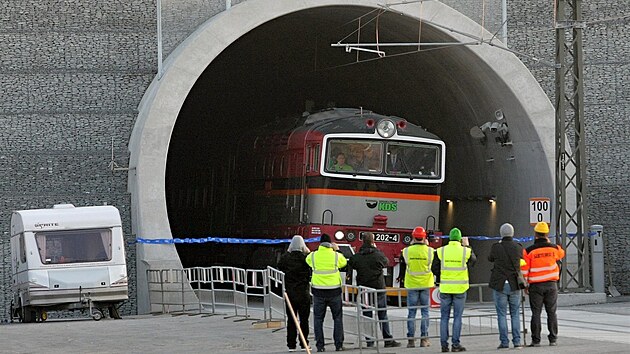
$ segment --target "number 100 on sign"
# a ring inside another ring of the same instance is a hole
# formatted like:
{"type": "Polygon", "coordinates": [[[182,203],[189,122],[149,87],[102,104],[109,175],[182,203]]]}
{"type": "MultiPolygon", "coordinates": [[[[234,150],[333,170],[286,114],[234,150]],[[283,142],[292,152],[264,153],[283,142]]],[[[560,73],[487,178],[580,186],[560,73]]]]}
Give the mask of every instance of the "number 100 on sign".
{"type": "Polygon", "coordinates": [[[530,214],[530,224],[534,225],[539,222],[544,222],[551,223],[551,204],[549,198],[530,198],[529,202],[530,214]]]}

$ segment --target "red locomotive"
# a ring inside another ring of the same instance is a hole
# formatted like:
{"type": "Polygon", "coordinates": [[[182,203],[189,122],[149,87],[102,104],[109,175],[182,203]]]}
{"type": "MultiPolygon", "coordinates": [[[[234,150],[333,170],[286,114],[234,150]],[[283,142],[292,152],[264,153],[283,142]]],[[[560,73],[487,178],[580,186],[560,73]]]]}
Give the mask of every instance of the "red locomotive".
{"type": "MultiPolygon", "coordinates": [[[[377,245],[390,260],[390,274],[395,274],[401,249],[411,242],[411,231],[418,225],[434,230],[439,216],[440,188],[445,176],[445,145],[438,137],[399,117],[385,116],[360,109],[335,109],[302,115],[291,126],[271,125],[245,134],[238,143],[235,167],[236,188],[234,194],[234,214],[239,216],[237,224],[233,224],[229,233],[249,238],[288,238],[298,233],[306,239],[319,237],[324,233],[329,234],[336,243],[349,244],[358,249],[364,232],[374,232],[377,245]]],[[[272,263],[284,246],[262,247],[252,255],[253,260],[272,263]]]]}

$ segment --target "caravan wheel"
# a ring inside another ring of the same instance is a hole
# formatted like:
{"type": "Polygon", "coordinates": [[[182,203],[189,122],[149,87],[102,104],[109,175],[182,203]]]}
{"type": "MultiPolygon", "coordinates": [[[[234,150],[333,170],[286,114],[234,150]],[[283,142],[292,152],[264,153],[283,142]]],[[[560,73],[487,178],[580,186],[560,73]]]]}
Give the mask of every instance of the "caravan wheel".
{"type": "Polygon", "coordinates": [[[101,320],[103,317],[103,313],[98,309],[94,308],[91,315],[94,320],[97,321],[101,320]]]}

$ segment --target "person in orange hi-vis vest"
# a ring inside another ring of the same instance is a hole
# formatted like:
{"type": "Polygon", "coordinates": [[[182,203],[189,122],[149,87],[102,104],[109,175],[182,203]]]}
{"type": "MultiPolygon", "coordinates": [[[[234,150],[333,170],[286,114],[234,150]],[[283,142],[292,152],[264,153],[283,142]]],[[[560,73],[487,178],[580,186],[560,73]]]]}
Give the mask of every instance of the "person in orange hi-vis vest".
{"type": "Polygon", "coordinates": [[[548,224],[544,222],[539,222],[534,226],[535,237],[534,244],[523,251],[523,258],[526,264],[521,269],[529,284],[529,288],[525,291],[529,294],[530,307],[532,312],[531,323],[531,329],[532,343],[528,346],[533,347],[539,347],[541,340],[541,316],[543,305],[547,314],[547,324],[549,345],[553,346],[557,345],[557,338],[558,328],[556,310],[557,306],[558,284],[560,269],[558,262],[564,258],[565,252],[561,246],[550,243],[548,238],[549,228],[548,224]]]}

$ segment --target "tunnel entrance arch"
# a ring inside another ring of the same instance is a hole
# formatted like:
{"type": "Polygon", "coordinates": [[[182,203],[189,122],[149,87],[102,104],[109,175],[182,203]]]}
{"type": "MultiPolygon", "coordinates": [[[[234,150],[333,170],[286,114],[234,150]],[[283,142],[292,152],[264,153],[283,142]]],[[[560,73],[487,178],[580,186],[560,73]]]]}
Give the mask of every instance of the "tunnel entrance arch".
{"type": "MultiPolygon", "coordinates": [[[[163,77],[155,79],[145,94],[130,143],[132,173],[129,178],[129,188],[132,195],[132,226],[136,236],[149,239],[173,238],[167,209],[166,184],[167,162],[173,131],[186,100],[205,70],[235,42],[250,32],[263,27],[283,16],[333,6],[379,8],[379,2],[366,0],[339,3],[335,1],[308,0],[298,2],[289,0],[272,2],[249,0],[209,20],[177,48],[165,62],[163,77]]],[[[513,132],[514,150],[521,152],[525,159],[512,159],[519,167],[513,169],[523,171],[533,166],[539,171],[542,188],[536,181],[517,182],[517,186],[502,186],[498,192],[513,188],[523,188],[527,193],[552,194],[552,186],[554,113],[551,103],[526,67],[513,54],[489,46],[481,45],[467,48],[468,58],[490,69],[493,79],[486,82],[476,82],[473,76],[460,78],[450,74],[450,91],[464,96],[474,87],[492,86],[497,88],[487,91],[504,94],[511,107],[503,106],[502,100],[490,94],[477,102],[466,102],[466,98],[455,98],[459,103],[451,108],[455,114],[459,108],[472,112],[468,121],[458,123],[459,134],[486,121],[485,114],[499,108],[511,113],[510,125],[513,132]],[[526,157],[538,157],[540,161],[532,164],[526,157]],[[479,105],[485,106],[482,113],[479,105]]],[[[145,270],[150,268],[181,267],[181,262],[173,245],[153,245],[137,244],[138,292],[139,312],[146,312],[145,270]]],[[[446,28],[453,28],[464,33],[479,32],[479,25],[439,2],[428,2],[420,12],[417,6],[405,5],[396,8],[408,19],[428,19],[446,28]]],[[[488,163],[488,146],[457,145],[458,138],[452,138],[451,156],[469,154],[484,164],[488,163]]],[[[464,195],[468,198],[482,193],[469,192],[469,188],[454,185],[447,193],[464,195]]],[[[444,34],[462,42],[470,40],[451,31],[444,34]]],[[[497,171],[493,176],[494,183],[501,183],[501,167],[497,167],[497,171]]],[[[459,58],[450,64],[466,67],[465,58],[459,58]]],[[[469,182],[473,185],[485,183],[482,178],[469,182]]],[[[504,152],[494,153],[497,158],[505,158],[504,152]]],[[[468,222],[464,216],[460,222],[468,222]]],[[[508,154],[506,160],[515,156],[508,154]]],[[[436,27],[437,32],[444,31],[436,27]]]]}

